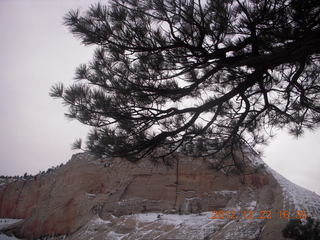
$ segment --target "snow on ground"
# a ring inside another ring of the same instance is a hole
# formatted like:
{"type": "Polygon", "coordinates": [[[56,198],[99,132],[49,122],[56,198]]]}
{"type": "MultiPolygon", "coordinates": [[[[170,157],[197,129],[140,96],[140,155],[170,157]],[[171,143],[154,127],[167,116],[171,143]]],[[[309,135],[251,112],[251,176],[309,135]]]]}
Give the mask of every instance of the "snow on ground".
{"type": "Polygon", "coordinates": [[[1,230],[9,226],[18,222],[22,221],[24,219],[12,219],[4,218],[0,218],[0,230],[1,230]]]}
{"type": "Polygon", "coordinates": [[[176,214],[172,214],[152,213],[146,213],[134,214],[134,218],[135,217],[137,221],[144,222],[151,222],[156,221],[160,224],[177,225],[182,225],[180,224],[191,226],[197,226],[195,225],[203,226],[213,221],[210,217],[212,217],[212,213],[210,212],[204,212],[200,214],[202,215],[196,214],[180,215],[176,214]]]}
{"type": "MultiPolygon", "coordinates": [[[[90,222],[85,229],[79,236],[79,239],[93,239],[94,236],[104,236],[105,239],[112,240],[123,240],[128,239],[132,240],[143,239],[184,239],[193,240],[208,239],[215,234],[220,234],[221,239],[229,240],[240,239],[252,240],[257,238],[261,231],[264,222],[260,219],[251,220],[245,219],[236,220],[226,219],[211,219],[212,215],[212,212],[205,212],[198,214],[179,215],[177,214],[165,214],[157,212],[151,212],[149,213],[141,213],[116,217],[112,216],[110,221],[104,221],[98,217],[90,222]]],[[[249,203],[253,206],[255,202],[249,203]]]]}
{"type": "Polygon", "coordinates": [[[127,236],[129,234],[120,234],[113,231],[111,231],[107,233],[106,238],[106,239],[111,240],[121,240],[127,236]]]}
{"type": "Polygon", "coordinates": [[[20,240],[18,238],[7,236],[3,234],[0,233],[0,240],[20,240]]]}
{"type": "Polygon", "coordinates": [[[152,213],[146,213],[134,214],[133,217],[138,223],[156,223],[157,226],[164,226],[161,228],[165,229],[165,226],[173,226],[169,231],[162,234],[170,234],[170,232],[178,231],[174,234],[177,239],[203,239],[207,236],[217,231],[231,220],[227,219],[211,219],[212,215],[212,212],[204,212],[200,214],[194,214],[182,215],[174,214],[152,213]]]}
{"type": "Polygon", "coordinates": [[[219,230],[231,220],[227,219],[211,219],[212,215],[211,212],[204,212],[200,214],[190,214],[186,215],[170,214],[165,214],[158,212],[148,213],[141,213],[116,217],[112,216],[110,221],[103,220],[98,217],[90,221],[85,230],[78,236],[82,239],[90,239],[98,234],[104,234],[105,239],[112,240],[137,239],[161,239],[170,238],[173,236],[177,239],[183,239],[194,240],[203,239],[207,236],[219,230]]]}
{"type": "MultiPolygon", "coordinates": [[[[23,220],[24,219],[12,219],[4,218],[0,218],[0,231],[6,228],[11,225],[19,222],[23,220]]],[[[12,237],[10,237],[1,233],[0,234],[0,240],[18,240],[18,238],[12,237]]]]}

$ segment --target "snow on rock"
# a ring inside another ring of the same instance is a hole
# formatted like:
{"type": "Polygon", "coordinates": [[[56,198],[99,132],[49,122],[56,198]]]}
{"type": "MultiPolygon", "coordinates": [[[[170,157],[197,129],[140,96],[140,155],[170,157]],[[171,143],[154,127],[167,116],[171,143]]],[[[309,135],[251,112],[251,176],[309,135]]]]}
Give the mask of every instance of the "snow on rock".
{"type": "Polygon", "coordinates": [[[258,220],[256,219],[254,220],[245,220],[240,222],[236,224],[235,225],[233,221],[230,225],[227,226],[229,227],[225,234],[223,239],[226,240],[231,240],[238,239],[238,240],[242,239],[249,240],[253,240],[260,239],[260,235],[262,230],[262,220],[258,220]]]}
{"type": "Polygon", "coordinates": [[[245,154],[248,160],[253,166],[258,167],[266,166],[265,162],[261,159],[259,155],[253,148],[248,147],[244,149],[243,150],[243,151],[245,154]]]}
{"type": "MultiPolygon", "coordinates": [[[[110,217],[110,221],[106,221],[99,218],[93,220],[85,227],[85,231],[79,232],[75,239],[79,240],[90,239],[97,236],[104,236],[103,239],[114,240],[132,240],[155,239],[163,240],[166,239],[177,239],[200,240],[206,239],[241,240],[251,240],[258,239],[261,233],[263,225],[263,220],[257,219],[250,220],[246,219],[233,220],[225,218],[226,219],[211,219],[213,213],[209,212],[205,212],[198,214],[179,215],[177,214],[166,214],[158,212],[152,212],[148,213],[142,213],[129,215],[125,215],[120,217],[110,217]]],[[[256,203],[251,202],[251,206],[256,203]]]]}
{"type": "Polygon", "coordinates": [[[158,212],[143,213],[128,215],[117,217],[111,216],[109,221],[103,220],[98,217],[90,221],[87,226],[77,233],[74,239],[83,240],[98,236],[103,236],[103,239],[114,240],[162,239],[182,239],[195,240],[204,239],[207,237],[212,235],[224,226],[231,220],[227,219],[211,219],[211,212],[204,212],[200,214],[179,215],[177,214],[166,214],[158,212]]]}
{"type": "Polygon", "coordinates": [[[132,215],[136,218],[136,220],[143,222],[151,222],[156,221],[160,224],[175,225],[179,225],[198,226],[202,226],[208,224],[213,220],[209,218],[213,215],[212,214],[211,212],[204,212],[200,214],[193,214],[183,215],[173,214],[151,213],[144,213],[136,214],[132,215]]]}
{"type": "MultiPolygon", "coordinates": [[[[170,225],[173,226],[171,232],[176,230],[175,237],[178,239],[202,239],[218,230],[230,220],[226,219],[211,219],[213,213],[209,212],[204,212],[200,214],[191,214],[185,215],[171,214],[153,213],[139,214],[135,214],[134,217],[138,222],[148,222],[146,223],[154,222],[158,224],[156,225],[162,226],[166,226],[170,225]]],[[[169,235],[169,232],[165,233],[169,235]]]]}
{"type": "Polygon", "coordinates": [[[89,198],[95,198],[98,196],[96,194],[88,193],[86,193],[86,196],[89,198]]]}
{"type": "Polygon", "coordinates": [[[275,178],[278,182],[282,189],[284,201],[284,205],[283,208],[292,211],[304,210],[307,211],[307,215],[311,217],[320,219],[320,196],[313,192],[297,185],[288,180],[284,177],[269,167],[268,170],[275,178]]]}
{"type": "Polygon", "coordinates": [[[257,201],[252,201],[248,203],[246,209],[248,210],[252,210],[256,209],[257,203],[257,201]]]}
{"type": "Polygon", "coordinates": [[[106,234],[106,238],[104,239],[113,240],[121,240],[125,238],[128,234],[120,234],[113,231],[111,231],[106,234]]]}
{"type": "Polygon", "coordinates": [[[211,192],[219,195],[228,196],[232,195],[230,196],[234,195],[237,195],[238,193],[238,191],[225,190],[221,190],[219,191],[213,191],[211,192]]]}
{"type": "MultiPolygon", "coordinates": [[[[83,189],[79,188],[77,195],[81,196],[80,201],[86,204],[78,204],[77,211],[82,214],[67,216],[72,220],[77,219],[83,214],[87,223],[79,228],[74,228],[76,232],[65,238],[71,240],[83,240],[104,239],[108,240],[177,239],[200,240],[208,239],[241,240],[260,239],[260,235],[266,231],[265,235],[272,234],[277,231],[281,234],[282,225],[267,220],[255,219],[249,220],[240,215],[243,210],[257,211],[266,209],[277,210],[284,204],[283,210],[306,210],[309,216],[320,218],[320,196],[294,184],[267,166],[257,154],[249,148],[245,150],[251,170],[260,169],[252,172],[257,175],[261,174],[270,181],[259,187],[241,184],[238,176],[225,176],[210,169],[201,161],[191,162],[192,158],[179,162],[179,173],[184,174],[186,183],[179,185],[167,199],[168,203],[176,196],[182,196],[180,200],[181,206],[188,210],[190,205],[200,203],[206,206],[203,211],[216,210],[235,211],[240,218],[211,219],[213,216],[212,212],[203,212],[199,214],[180,215],[176,214],[167,214],[173,210],[163,203],[162,196],[151,201],[154,196],[158,196],[159,189],[176,186],[172,184],[176,177],[176,169],[166,168],[153,168],[145,162],[137,167],[125,162],[116,162],[108,169],[103,168],[105,161],[100,159],[96,160],[86,155],[79,155],[79,158],[73,157],[65,168],[71,170],[62,174],[78,173],[69,181],[76,184],[70,185],[68,198],[63,194],[59,195],[67,203],[69,199],[73,199],[75,186],[84,185],[83,189]],[[150,212],[146,213],[140,205],[144,201],[157,206],[150,212]],[[122,188],[127,190],[126,196],[122,193],[112,195],[108,192],[117,193],[119,186],[119,181],[122,188]],[[144,188],[139,187],[148,184],[149,189],[157,189],[144,196],[144,188]],[[86,211],[81,212],[82,209],[98,209],[86,216],[86,211]],[[127,169],[135,169],[129,174],[127,169]],[[281,186],[283,197],[279,195],[281,186]],[[107,181],[111,181],[110,185],[105,185],[107,181]],[[88,217],[93,217],[88,223],[88,217]],[[73,167],[78,171],[72,171],[73,167]],[[114,201],[113,205],[107,205],[114,201]],[[128,208],[128,211],[120,211],[128,208]],[[92,214],[97,214],[94,218],[92,214]]],[[[11,219],[10,223],[1,218],[0,228],[6,224],[12,224],[17,223],[11,219]]],[[[59,222],[52,221],[50,226],[62,226],[59,222]]],[[[63,183],[65,177],[55,178],[63,183]]],[[[57,188],[57,192],[62,191],[68,192],[64,189],[57,188]]],[[[274,236],[265,239],[280,239],[274,236]]],[[[195,212],[193,210],[180,213],[195,212]]],[[[55,186],[59,186],[63,184],[56,183],[55,186]]],[[[63,211],[60,216],[65,216],[63,211]]],[[[44,201],[42,206],[46,206],[44,201]]],[[[75,221],[70,223],[75,225],[75,221]]]]}
{"type": "Polygon", "coordinates": [[[1,231],[7,229],[9,227],[22,221],[24,219],[14,219],[4,218],[0,218],[0,240],[17,240],[19,239],[12,236],[8,236],[1,233],[1,231]]]}
{"type": "Polygon", "coordinates": [[[18,179],[22,177],[8,177],[0,176],[0,187],[3,186],[7,185],[8,184],[12,183],[18,180],[20,180],[18,179]]]}
{"type": "Polygon", "coordinates": [[[111,221],[100,219],[102,218],[97,217],[97,218],[92,220],[92,223],[95,224],[99,225],[102,224],[107,224],[111,223],[111,221]]]}
{"type": "Polygon", "coordinates": [[[12,219],[4,218],[0,218],[0,230],[3,230],[11,225],[15,224],[23,220],[24,219],[12,219]]]}
{"type": "Polygon", "coordinates": [[[307,212],[307,216],[314,218],[320,219],[320,196],[313,192],[309,190],[299,186],[293,183],[271,168],[267,165],[264,162],[253,150],[248,149],[246,153],[250,162],[256,167],[263,166],[267,172],[273,176],[276,179],[282,190],[284,206],[283,207],[284,210],[287,210],[292,213],[296,213],[296,211],[303,211],[303,210],[307,212]]]}
{"type": "Polygon", "coordinates": [[[19,239],[14,237],[5,235],[0,233],[0,240],[19,240],[19,239]]]}

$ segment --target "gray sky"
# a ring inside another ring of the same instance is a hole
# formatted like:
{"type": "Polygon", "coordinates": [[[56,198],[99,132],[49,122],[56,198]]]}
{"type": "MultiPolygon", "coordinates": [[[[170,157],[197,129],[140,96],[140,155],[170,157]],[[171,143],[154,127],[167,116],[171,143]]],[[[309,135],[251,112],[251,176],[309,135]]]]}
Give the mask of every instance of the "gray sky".
{"type": "MultiPolygon", "coordinates": [[[[86,136],[87,129],[82,125],[74,121],[70,122],[62,114],[68,110],[63,108],[60,101],[50,98],[48,94],[50,87],[57,82],[71,83],[74,76],[75,69],[79,64],[88,62],[91,58],[93,49],[82,46],[62,24],[64,15],[68,10],[77,8],[86,9],[88,5],[98,1],[88,0],[0,0],[0,131],[0,175],[21,175],[26,172],[34,174],[53,166],[66,162],[74,152],[70,150],[71,143],[77,138],[86,136]]],[[[308,133],[298,140],[282,131],[264,150],[264,159],[270,166],[295,183],[314,191],[320,194],[320,130],[313,133],[308,133]]]]}

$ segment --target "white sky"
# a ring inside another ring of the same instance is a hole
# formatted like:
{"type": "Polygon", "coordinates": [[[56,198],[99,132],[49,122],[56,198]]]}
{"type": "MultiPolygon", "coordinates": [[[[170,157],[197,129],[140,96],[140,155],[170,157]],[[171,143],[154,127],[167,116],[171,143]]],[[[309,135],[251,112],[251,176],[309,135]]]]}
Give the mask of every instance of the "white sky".
{"type": "MultiPolygon", "coordinates": [[[[74,76],[75,69],[79,64],[88,62],[92,55],[92,49],[82,46],[62,24],[64,15],[71,9],[79,8],[85,10],[90,3],[98,2],[91,0],[0,0],[0,155],[0,175],[21,175],[26,172],[34,174],[53,166],[66,162],[74,152],[70,150],[71,143],[77,138],[86,136],[87,129],[75,121],[70,122],[62,114],[68,110],[63,108],[60,101],[52,99],[48,94],[50,87],[57,82],[71,83],[74,76]]],[[[270,166],[295,183],[314,191],[320,194],[320,131],[313,133],[308,133],[298,140],[282,131],[264,150],[264,159],[270,166]]]]}

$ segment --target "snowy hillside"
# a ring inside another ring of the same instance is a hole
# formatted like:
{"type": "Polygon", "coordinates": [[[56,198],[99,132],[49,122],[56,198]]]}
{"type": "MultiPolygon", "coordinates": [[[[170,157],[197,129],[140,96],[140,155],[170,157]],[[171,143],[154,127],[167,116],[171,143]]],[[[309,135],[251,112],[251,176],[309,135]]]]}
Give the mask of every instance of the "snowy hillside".
{"type": "Polygon", "coordinates": [[[293,211],[305,210],[310,217],[320,219],[320,196],[313,192],[297,185],[293,183],[269,167],[268,170],[276,179],[281,187],[283,192],[284,204],[283,209],[287,209],[292,212],[293,211]]]}
{"type": "Polygon", "coordinates": [[[301,210],[305,210],[307,213],[307,215],[313,218],[320,219],[320,196],[314,192],[313,192],[294,183],[287,179],[277,172],[271,168],[252,150],[247,150],[246,154],[247,154],[248,158],[253,164],[255,166],[264,166],[265,170],[269,173],[276,179],[280,186],[282,190],[283,200],[284,201],[283,208],[289,211],[289,212],[293,212],[301,210]]]}

